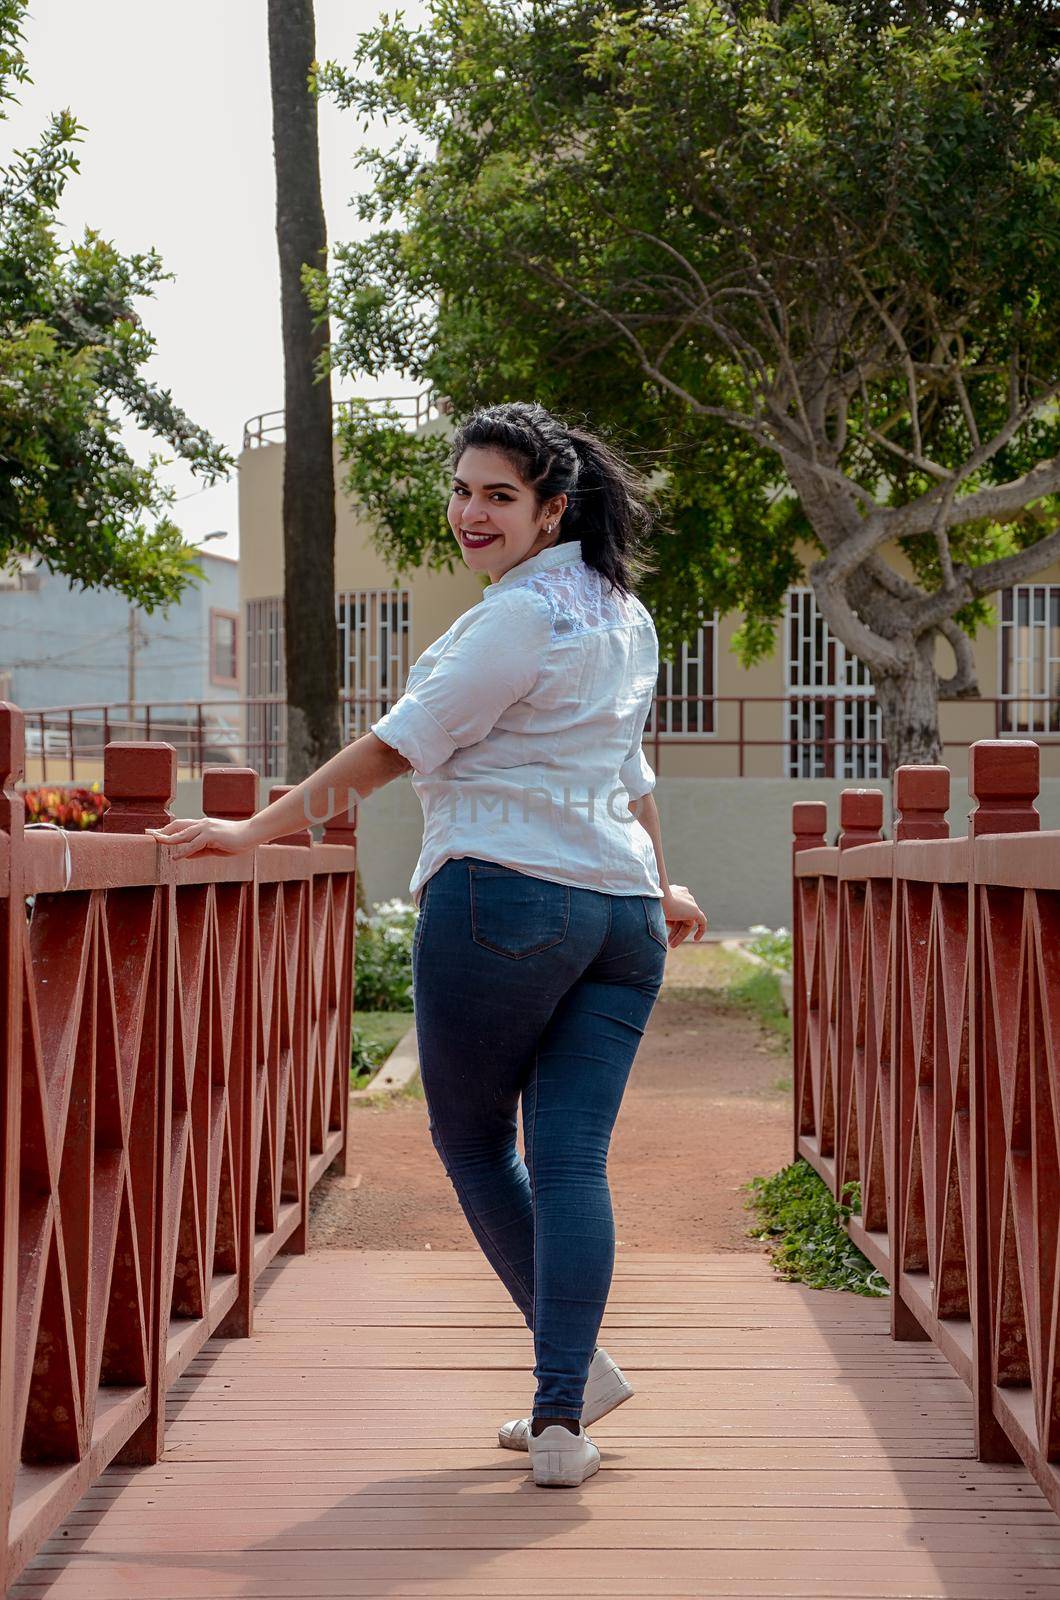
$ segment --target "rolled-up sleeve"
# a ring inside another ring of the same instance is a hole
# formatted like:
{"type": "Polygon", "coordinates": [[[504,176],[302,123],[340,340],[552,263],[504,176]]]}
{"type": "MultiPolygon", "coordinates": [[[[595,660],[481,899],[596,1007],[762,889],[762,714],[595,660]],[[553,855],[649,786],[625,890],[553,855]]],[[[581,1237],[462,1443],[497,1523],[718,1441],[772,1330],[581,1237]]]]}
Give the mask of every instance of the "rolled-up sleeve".
{"type": "Polygon", "coordinates": [[[620,780],[632,800],[640,799],[652,791],[656,782],[656,775],[644,754],[640,742],[620,767],[620,780]]]}
{"type": "Polygon", "coordinates": [[[522,589],[513,595],[481,602],[473,611],[470,623],[455,637],[424,679],[405,692],[387,714],[371,725],[371,731],[406,758],[416,773],[427,774],[449,759],[456,749],[475,744],[487,736],[505,710],[530,692],[544,665],[551,638],[550,610],[544,598],[522,589]]]}

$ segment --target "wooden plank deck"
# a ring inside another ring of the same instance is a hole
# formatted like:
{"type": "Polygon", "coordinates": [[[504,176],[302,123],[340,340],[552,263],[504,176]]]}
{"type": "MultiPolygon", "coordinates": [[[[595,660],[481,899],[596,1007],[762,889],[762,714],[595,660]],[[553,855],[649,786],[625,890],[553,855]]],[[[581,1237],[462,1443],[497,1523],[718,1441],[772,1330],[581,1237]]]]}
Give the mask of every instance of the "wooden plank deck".
{"type": "Polygon", "coordinates": [[[271,1267],[252,1340],[208,1344],[173,1396],[165,1457],[155,1468],[109,1471],[10,1591],[19,1600],[270,1600],[380,1596],[863,1597],[950,1597],[954,1600],[1060,1600],[1060,1523],[1023,1467],[975,1462],[968,1393],[932,1345],[891,1343],[886,1301],[814,1291],[777,1281],[763,1255],[620,1255],[601,1339],[635,1383],[636,1397],[590,1429],[602,1451],[602,1469],[577,1490],[536,1489],[524,1455],[496,1447],[496,1424],[528,1410],[533,1391],[531,1338],[478,1252],[320,1252],[271,1267]]]}

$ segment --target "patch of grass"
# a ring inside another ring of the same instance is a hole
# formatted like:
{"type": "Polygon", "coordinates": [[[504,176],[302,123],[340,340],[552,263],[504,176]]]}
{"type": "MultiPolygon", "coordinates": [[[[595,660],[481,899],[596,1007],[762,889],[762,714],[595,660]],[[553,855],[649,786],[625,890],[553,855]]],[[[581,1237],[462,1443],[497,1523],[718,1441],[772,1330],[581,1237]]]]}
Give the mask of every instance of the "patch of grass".
{"type": "Polygon", "coordinates": [[[778,972],[749,962],[738,952],[724,949],[719,945],[702,945],[698,947],[680,946],[669,955],[664,986],[665,993],[691,1000],[698,996],[713,1005],[731,1005],[746,1011],[758,1021],[778,1055],[790,1052],[792,1039],[791,1020],[785,1009],[778,972]]]}
{"type": "Polygon", "coordinates": [[[351,1041],[351,1087],[362,1088],[385,1061],[399,1040],[413,1025],[413,1013],[409,1011],[368,1011],[355,1013],[351,1041]]]}
{"type": "Polygon", "coordinates": [[[767,968],[750,966],[737,956],[742,971],[735,975],[728,991],[732,1001],[750,1011],[784,1051],[790,1050],[792,1043],[792,1023],[784,1004],[778,972],[767,968]]]}
{"type": "Polygon", "coordinates": [[[770,1246],[772,1265],[782,1279],[801,1282],[813,1288],[843,1290],[873,1297],[887,1296],[890,1291],[883,1276],[852,1243],[843,1224],[852,1215],[860,1215],[859,1185],[853,1182],[844,1187],[851,1203],[837,1203],[820,1177],[806,1161],[800,1159],[770,1177],[757,1176],[744,1186],[749,1195],[747,1206],[757,1212],[757,1225],[748,1231],[750,1237],[765,1239],[770,1246]]]}

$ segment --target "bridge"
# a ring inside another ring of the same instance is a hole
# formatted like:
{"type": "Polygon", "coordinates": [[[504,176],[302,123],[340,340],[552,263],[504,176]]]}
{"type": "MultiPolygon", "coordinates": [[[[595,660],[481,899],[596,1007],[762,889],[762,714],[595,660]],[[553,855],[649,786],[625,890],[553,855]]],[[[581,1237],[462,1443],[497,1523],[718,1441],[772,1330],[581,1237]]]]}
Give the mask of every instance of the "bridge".
{"type": "MultiPolygon", "coordinates": [[[[843,797],[840,842],[829,847],[823,807],[796,805],[794,1153],[811,1162],[838,1196],[855,1180],[862,1198],[848,1229],[892,1285],[886,1300],[819,1292],[781,1281],[757,1254],[620,1256],[601,1337],[631,1376],[638,1398],[594,1426],[603,1469],[577,1491],[537,1491],[522,1456],[495,1447],[496,1423],[528,1409],[533,1356],[528,1333],[478,1252],[311,1252],[308,1195],[325,1170],[345,1164],[357,817],[335,818],[319,844],[300,833],[241,857],[172,860],[143,830],[168,820],[177,757],[167,744],[110,744],[104,756],[108,809],[100,833],[26,832],[16,785],[23,761],[21,713],[0,705],[0,949],[5,1060],[2,1111],[3,1274],[0,1283],[0,1448],[6,1588],[11,1596],[86,1600],[367,1595],[952,1596],[973,1600],[1060,1599],[1056,1343],[1060,837],[1037,832],[1037,746],[998,740],[973,747],[968,837],[947,837],[948,773],[910,768],[896,774],[894,838],[882,839],[883,796],[854,790],[843,797]]],[[[204,774],[204,811],[245,816],[257,805],[257,774],[228,767],[204,774]]]]}

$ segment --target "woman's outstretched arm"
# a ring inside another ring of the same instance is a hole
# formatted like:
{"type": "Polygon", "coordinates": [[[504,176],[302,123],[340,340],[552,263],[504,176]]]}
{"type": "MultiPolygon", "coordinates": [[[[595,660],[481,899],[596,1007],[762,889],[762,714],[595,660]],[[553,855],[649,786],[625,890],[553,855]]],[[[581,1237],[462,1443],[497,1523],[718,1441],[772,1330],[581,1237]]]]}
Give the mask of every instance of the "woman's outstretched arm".
{"type": "Polygon", "coordinates": [[[145,830],[165,842],[174,858],[210,850],[230,854],[239,853],[335,816],[411,768],[410,761],[370,731],[352,742],[291,790],[243,821],[229,821],[211,818],[175,820],[162,829],[145,830]]]}

